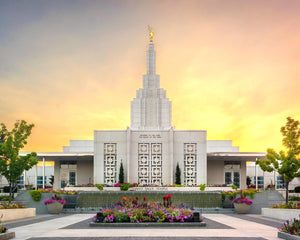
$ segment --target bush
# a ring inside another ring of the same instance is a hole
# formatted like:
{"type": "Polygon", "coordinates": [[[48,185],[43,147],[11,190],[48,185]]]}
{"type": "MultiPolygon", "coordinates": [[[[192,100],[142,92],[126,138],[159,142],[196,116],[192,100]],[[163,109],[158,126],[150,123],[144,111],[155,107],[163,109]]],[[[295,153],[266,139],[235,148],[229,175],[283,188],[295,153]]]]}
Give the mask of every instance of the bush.
{"type": "MultiPolygon", "coordinates": [[[[5,193],[9,193],[10,191],[10,187],[8,186],[4,186],[3,189],[4,194],[5,193]]],[[[16,193],[17,192],[17,188],[13,188],[13,193],[16,193]]]]}
{"type": "Polygon", "coordinates": [[[36,201],[40,201],[42,194],[43,193],[39,190],[32,190],[28,192],[32,197],[33,200],[36,201]]]}
{"type": "Polygon", "coordinates": [[[289,201],[300,201],[300,196],[290,196],[289,199],[289,201]]]}
{"type": "Polygon", "coordinates": [[[125,183],[121,185],[120,188],[121,191],[127,191],[129,188],[133,187],[133,184],[127,183],[125,183]]]}
{"type": "Polygon", "coordinates": [[[296,186],[298,187],[295,187],[294,191],[296,192],[294,193],[300,193],[300,186],[296,186]]]}
{"type": "Polygon", "coordinates": [[[239,188],[235,185],[230,186],[233,188],[231,189],[237,190],[239,188]]]}
{"type": "MultiPolygon", "coordinates": [[[[9,201],[9,196],[0,196],[0,201],[9,201]]],[[[12,199],[13,201],[13,198],[12,199]]]]}
{"type": "Polygon", "coordinates": [[[103,186],[101,184],[97,184],[95,185],[99,190],[103,190],[103,186]]]}
{"type": "Polygon", "coordinates": [[[201,184],[200,186],[200,190],[203,191],[205,190],[206,185],[205,184],[201,184]]]}

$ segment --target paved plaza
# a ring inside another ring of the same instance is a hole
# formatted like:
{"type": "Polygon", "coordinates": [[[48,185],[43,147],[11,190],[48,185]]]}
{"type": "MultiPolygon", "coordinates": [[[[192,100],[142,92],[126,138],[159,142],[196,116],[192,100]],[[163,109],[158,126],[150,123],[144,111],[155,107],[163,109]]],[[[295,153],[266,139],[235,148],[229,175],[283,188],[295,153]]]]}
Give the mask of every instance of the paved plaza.
{"type": "Polygon", "coordinates": [[[151,239],[178,239],[224,240],[232,239],[241,240],[265,240],[263,239],[273,240],[277,239],[277,229],[281,226],[283,222],[278,221],[271,219],[264,218],[259,215],[215,214],[204,214],[205,220],[208,226],[199,228],[109,228],[100,228],[88,227],[92,214],[61,214],[59,215],[40,215],[35,218],[19,221],[4,224],[11,231],[15,231],[17,240],[69,240],[84,239],[88,240],[103,239],[116,239],[127,240],[136,239],[140,240],[151,239]]]}

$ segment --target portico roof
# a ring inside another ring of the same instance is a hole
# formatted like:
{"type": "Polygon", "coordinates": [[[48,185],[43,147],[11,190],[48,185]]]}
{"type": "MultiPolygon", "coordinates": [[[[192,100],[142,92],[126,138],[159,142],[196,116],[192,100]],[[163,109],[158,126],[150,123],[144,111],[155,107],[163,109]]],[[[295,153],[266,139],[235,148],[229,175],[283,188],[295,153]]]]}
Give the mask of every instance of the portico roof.
{"type": "MultiPolygon", "coordinates": [[[[44,157],[46,162],[47,161],[64,160],[93,160],[94,154],[93,152],[80,152],[76,153],[72,152],[37,152],[37,156],[39,161],[42,161],[44,157]]],[[[23,156],[31,152],[20,152],[20,156],[23,156]]]]}
{"type": "Polygon", "coordinates": [[[264,159],[266,155],[266,153],[264,152],[209,152],[211,153],[207,153],[207,159],[209,160],[213,160],[232,161],[256,161],[256,159],[264,159]]]}

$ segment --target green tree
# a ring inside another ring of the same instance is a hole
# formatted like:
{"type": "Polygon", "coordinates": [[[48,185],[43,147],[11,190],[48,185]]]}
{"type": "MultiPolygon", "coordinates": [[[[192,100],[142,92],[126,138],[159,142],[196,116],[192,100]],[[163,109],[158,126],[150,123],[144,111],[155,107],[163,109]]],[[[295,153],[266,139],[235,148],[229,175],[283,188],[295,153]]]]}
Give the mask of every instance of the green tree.
{"type": "Polygon", "coordinates": [[[38,161],[36,152],[32,152],[24,156],[19,156],[19,152],[27,143],[27,139],[31,133],[31,131],[34,125],[32,124],[28,124],[23,120],[15,122],[14,128],[10,131],[8,131],[4,123],[0,123],[0,174],[4,176],[8,180],[10,189],[9,197],[9,201],[11,202],[12,190],[13,185],[16,183],[17,179],[21,176],[24,171],[32,168],[38,161]]]}
{"type": "Polygon", "coordinates": [[[267,149],[266,159],[259,159],[256,163],[260,166],[263,171],[267,171],[269,172],[276,171],[283,176],[284,181],[286,185],[286,203],[288,203],[288,191],[289,183],[295,178],[300,176],[300,161],[298,157],[300,153],[300,147],[299,142],[300,134],[299,121],[296,121],[290,117],[287,117],[287,121],[286,125],[281,128],[281,132],[283,136],[282,143],[288,150],[277,152],[273,149],[267,149]]]}
{"type": "Polygon", "coordinates": [[[179,166],[178,162],[176,166],[175,179],[175,184],[181,185],[181,171],[179,167],[179,166]]]}
{"type": "Polygon", "coordinates": [[[121,161],[119,173],[119,182],[120,184],[124,183],[124,170],[122,161],[121,161]]]}

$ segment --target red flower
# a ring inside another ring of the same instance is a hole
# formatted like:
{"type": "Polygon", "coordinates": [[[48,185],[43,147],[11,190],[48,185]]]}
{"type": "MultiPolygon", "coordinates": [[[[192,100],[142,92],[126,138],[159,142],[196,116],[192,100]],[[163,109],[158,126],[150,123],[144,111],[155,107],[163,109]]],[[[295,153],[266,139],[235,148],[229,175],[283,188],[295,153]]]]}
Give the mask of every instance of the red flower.
{"type": "Polygon", "coordinates": [[[146,201],[146,197],[144,195],[143,200],[144,201],[146,201]]]}
{"type": "Polygon", "coordinates": [[[125,197],[121,198],[124,200],[122,201],[127,201],[127,198],[125,197]]]}
{"type": "Polygon", "coordinates": [[[138,198],[140,197],[136,196],[136,200],[140,199],[138,198]]]}
{"type": "Polygon", "coordinates": [[[166,200],[167,198],[167,196],[165,196],[164,195],[163,200],[166,200]]]}
{"type": "Polygon", "coordinates": [[[171,198],[171,194],[168,194],[168,198],[171,198]]]}

